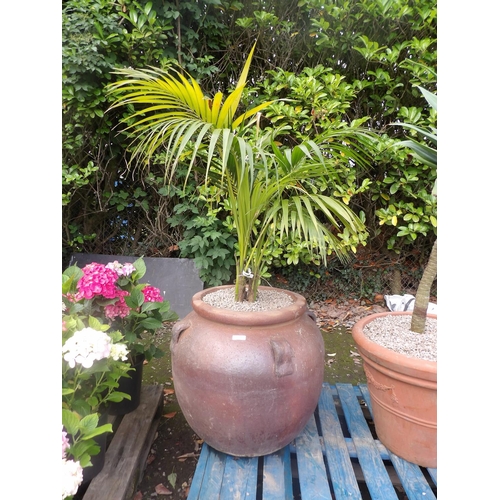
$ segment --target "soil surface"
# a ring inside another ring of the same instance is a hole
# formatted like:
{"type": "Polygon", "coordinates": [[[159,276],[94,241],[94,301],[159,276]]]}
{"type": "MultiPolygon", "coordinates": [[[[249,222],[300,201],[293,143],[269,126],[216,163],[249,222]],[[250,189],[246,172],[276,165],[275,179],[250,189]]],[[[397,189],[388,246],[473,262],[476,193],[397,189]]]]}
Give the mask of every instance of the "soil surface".
{"type": "MultiPolygon", "coordinates": [[[[163,417],[160,422],[155,440],[150,451],[146,468],[133,500],[171,499],[176,500],[183,500],[187,498],[201,448],[203,443],[189,426],[183,416],[176,399],[174,384],[172,378],[169,348],[172,324],[168,324],[157,333],[157,343],[166,353],[164,357],[152,361],[144,367],[143,384],[162,384],[164,388],[164,400],[163,417]]],[[[321,302],[309,303],[310,308],[315,314],[325,342],[325,381],[330,383],[343,382],[355,384],[366,382],[360,359],[350,333],[350,329],[356,320],[369,314],[388,311],[381,296],[377,302],[371,303],[348,300],[343,301],[334,299],[321,302]]]]}

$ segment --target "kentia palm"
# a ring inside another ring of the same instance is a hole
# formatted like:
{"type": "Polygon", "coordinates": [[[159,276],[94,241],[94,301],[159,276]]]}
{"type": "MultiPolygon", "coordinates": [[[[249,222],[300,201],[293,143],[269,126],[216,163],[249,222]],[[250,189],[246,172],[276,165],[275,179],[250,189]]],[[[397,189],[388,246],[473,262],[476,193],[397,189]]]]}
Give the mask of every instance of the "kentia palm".
{"type": "Polygon", "coordinates": [[[137,120],[126,128],[137,137],[132,144],[132,159],[146,167],[153,156],[163,148],[165,152],[165,176],[171,179],[182,159],[189,161],[188,176],[195,170],[202,171],[207,182],[217,185],[228,201],[238,240],[238,247],[235,296],[237,301],[255,300],[264,265],[263,250],[273,236],[287,234],[298,235],[311,251],[325,260],[330,249],[343,259],[349,251],[337,234],[323,223],[320,217],[340,234],[345,230],[354,235],[362,234],[365,226],[348,206],[336,198],[320,193],[319,184],[332,186],[338,176],[338,162],[346,162],[350,159],[362,165],[367,159],[362,149],[349,146],[352,140],[362,143],[371,139],[371,134],[356,128],[345,128],[289,149],[280,149],[274,140],[275,134],[259,131],[260,112],[272,102],[265,102],[237,116],[255,45],[246,62],[235,89],[224,100],[221,92],[207,100],[195,78],[183,76],[182,69],[121,69],[116,72],[125,78],[109,86],[109,90],[115,101],[112,107],[132,105],[138,109],[129,119],[137,120]]]}
{"type": "MultiPolygon", "coordinates": [[[[224,101],[221,92],[207,100],[194,79],[184,77],[181,70],[173,69],[169,72],[151,69],[141,71],[126,69],[118,70],[126,78],[111,86],[110,90],[116,98],[115,106],[133,105],[137,112],[130,118],[137,121],[127,128],[136,138],[132,156],[145,167],[156,152],[165,151],[165,175],[171,179],[180,164],[188,165],[188,176],[192,171],[202,172],[207,183],[218,187],[229,210],[237,234],[235,299],[239,302],[254,302],[259,288],[263,295],[270,287],[259,287],[259,281],[266,264],[264,254],[273,238],[287,233],[305,242],[310,250],[325,259],[331,247],[342,257],[347,251],[331,228],[341,233],[348,230],[355,236],[363,231],[363,223],[342,201],[322,194],[320,187],[333,187],[340,161],[344,165],[350,160],[363,161],[363,154],[349,147],[347,138],[358,133],[361,141],[371,136],[355,130],[342,130],[336,133],[340,140],[334,140],[334,134],[287,149],[278,147],[272,134],[259,130],[259,114],[269,103],[263,103],[242,114],[237,114],[252,55],[253,49],[234,90],[224,101]]],[[[257,456],[271,453],[291,442],[304,427],[314,411],[321,393],[324,371],[324,345],[322,336],[303,296],[286,290],[279,291],[291,304],[274,310],[261,310],[257,313],[212,306],[204,300],[208,295],[231,289],[230,285],[204,290],[193,296],[192,311],[174,326],[171,339],[172,373],[178,402],[190,426],[208,444],[221,451],[238,456],[257,456]]]]}

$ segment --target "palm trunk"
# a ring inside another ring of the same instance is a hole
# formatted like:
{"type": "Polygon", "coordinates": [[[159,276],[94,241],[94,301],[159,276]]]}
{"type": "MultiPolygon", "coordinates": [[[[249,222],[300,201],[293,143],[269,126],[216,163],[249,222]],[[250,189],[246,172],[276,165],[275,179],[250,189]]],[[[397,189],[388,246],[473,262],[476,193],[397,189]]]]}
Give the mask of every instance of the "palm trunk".
{"type": "Polygon", "coordinates": [[[246,301],[251,302],[255,302],[257,295],[258,285],[259,281],[257,276],[253,276],[252,278],[243,276],[239,276],[236,281],[235,298],[236,302],[242,302],[246,301]]]}
{"type": "Polygon", "coordinates": [[[237,301],[240,302],[248,301],[249,302],[255,302],[255,294],[253,293],[254,287],[253,282],[254,284],[254,278],[247,278],[242,278],[236,291],[237,301]]]}
{"type": "Polygon", "coordinates": [[[431,287],[437,275],[437,240],[436,238],[428,262],[417,290],[411,324],[411,331],[418,333],[422,333],[424,332],[431,287]]]}

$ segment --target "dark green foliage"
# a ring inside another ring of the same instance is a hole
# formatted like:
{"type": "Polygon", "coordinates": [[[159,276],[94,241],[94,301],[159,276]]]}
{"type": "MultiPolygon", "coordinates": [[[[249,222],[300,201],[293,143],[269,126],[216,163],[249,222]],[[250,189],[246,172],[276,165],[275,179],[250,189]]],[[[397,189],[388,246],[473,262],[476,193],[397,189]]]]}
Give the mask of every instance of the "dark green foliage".
{"type": "Polygon", "coordinates": [[[64,3],[62,20],[63,44],[63,230],[63,263],[72,251],[86,251],[100,253],[138,253],[141,235],[145,231],[146,221],[153,233],[156,223],[154,213],[160,211],[158,190],[162,185],[155,184],[154,178],[138,179],[129,175],[126,162],[125,145],[126,139],[116,126],[121,115],[106,112],[109,106],[104,87],[111,81],[113,68],[117,66],[136,64],[144,65],[151,64],[162,66],[168,63],[161,44],[166,37],[164,32],[172,28],[167,23],[159,24],[150,3],[123,1],[113,3],[106,0],[71,0],[64,3]]]}
{"type": "Polygon", "coordinates": [[[195,194],[183,195],[181,202],[174,207],[175,215],[169,218],[168,222],[174,227],[181,226],[183,237],[179,243],[180,257],[193,258],[197,267],[200,271],[200,277],[207,286],[216,286],[230,283],[234,278],[235,260],[234,256],[236,239],[222,217],[223,210],[217,203],[216,197],[204,188],[199,188],[195,194]],[[211,204],[215,208],[210,208],[211,204]]]}
{"type": "MultiPolygon", "coordinates": [[[[371,259],[370,252],[365,249],[362,256],[355,257],[349,265],[344,265],[336,259],[329,260],[328,265],[319,267],[311,264],[300,263],[294,266],[285,266],[271,269],[273,277],[269,282],[274,286],[283,287],[302,294],[309,300],[322,300],[334,298],[366,299],[372,302],[376,294],[415,294],[422,276],[423,269],[428,253],[418,256],[416,252],[408,253],[406,257],[396,257],[392,259],[388,256],[375,261],[371,259]]],[[[431,293],[433,297],[437,297],[437,282],[435,282],[431,293]]]]}

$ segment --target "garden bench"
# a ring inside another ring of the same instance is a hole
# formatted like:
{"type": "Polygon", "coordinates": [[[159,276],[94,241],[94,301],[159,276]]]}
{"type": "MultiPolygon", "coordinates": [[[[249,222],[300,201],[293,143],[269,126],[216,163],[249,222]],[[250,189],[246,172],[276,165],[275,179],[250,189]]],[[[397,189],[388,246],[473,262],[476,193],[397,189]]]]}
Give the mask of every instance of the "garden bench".
{"type": "Polygon", "coordinates": [[[309,500],[328,499],[376,499],[380,500],[403,499],[435,499],[437,494],[437,469],[425,469],[404,460],[388,451],[376,438],[371,416],[371,403],[366,385],[337,384],[333,385],[324,383],[318,407],[302,432],[291,444],[276,452],[263,457],[247,458],[237,458],[217,451],[204,443],[190,489],[188,500],[215,500],[260,499],[264,500],[293,499],[309,500]]]}

